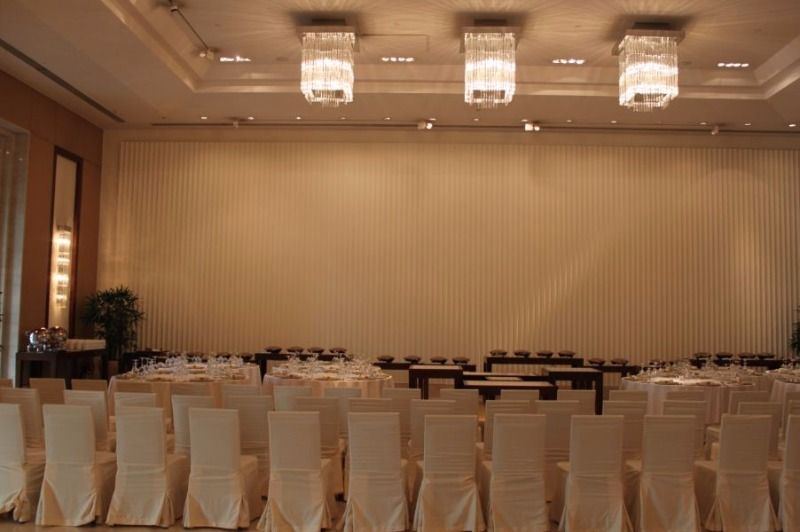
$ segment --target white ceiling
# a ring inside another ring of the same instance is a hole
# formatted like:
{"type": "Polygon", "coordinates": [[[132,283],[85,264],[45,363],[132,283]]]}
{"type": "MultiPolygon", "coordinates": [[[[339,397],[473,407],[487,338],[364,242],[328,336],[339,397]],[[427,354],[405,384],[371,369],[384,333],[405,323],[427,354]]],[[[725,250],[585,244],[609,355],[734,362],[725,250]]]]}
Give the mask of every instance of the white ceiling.
{"type": "Polygon", "coordinates": [[[204,41],[224,55],[244,55],[253,60],[245,64],[217,64],[198,57],[201,44],[164,0],[0,0],[0,38],[123,119],[123,124],[98,111],[4,49],[0,49],[0,67],[104,128],[180,123],[229,125],[237,117],[246,125],[280,124],[379,125],[383,127],[412,127],[420,118],[437,117],[437,127],[519,127],[521,119],[538,120],[547,128],[607,128],[700,129],[719,123],[724,130],[796,132],[786,126],[800,118],[800,1],[791,0],[179,0],[182,11],[204,41]],[[637,113],[620,108],[617,102],[617,65],[611,49],[627,27],[641,21],[667,21],[687,33],[680,46],[680,96],[666,111],[637,113]],[[463,102],[463,56],[460,52],[460,29],[478,18],[504,18],[521,29],[517,58],[517,96],[507,108],[478,112],[463,102]],[[332,110],[307,104],[299,92],[300,45],[296,27],[318,18],[343,18],[357,27],[355,103],[332,110]],[[384,55],[415,56],[414,64],[385,64],[379,58],[384,55]],[[721,61],[748,62],[752,67],[739,71],[721,70],[715,65],[721,61]],[[553,66],[552,59],[563,57],[586,58],[584,66],[553,66]]]}

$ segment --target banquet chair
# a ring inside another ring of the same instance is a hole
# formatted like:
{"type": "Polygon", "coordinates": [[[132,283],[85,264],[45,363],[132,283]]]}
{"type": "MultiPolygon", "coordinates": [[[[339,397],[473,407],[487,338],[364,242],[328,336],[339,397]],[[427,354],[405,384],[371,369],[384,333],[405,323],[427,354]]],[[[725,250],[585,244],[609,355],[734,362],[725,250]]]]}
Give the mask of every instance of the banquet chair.
{"type": "Polygon", "coordinates": [[[382,391],[382,398],[386,398],[391,400],[391,410],[399,414],[400,420],[401,453],[403,458],[407,458],[408,444],[410,437],[410,401],[421,399],[421,389],[417,388],[384,388],[382,391]]]}
{"type": "Polygon", "coordinates": [[[42,526],[79,526],[95,522],[102,523],[105,519],[113,489],[116,470],[116,462],[114,453],[96,451],[96,441],[94,433],[94,421],[90,407],[82,405],[51,405],[42,406],[45,430],[46,465],[36,513],[36,524],[42,526]]]}
{"type": "Polygon", "coordinates": [[[348,398],[348,413],[353,412],[392,412],[392,399],[376,398],[348,398]]]}
{"type": "Polygon", "coordinates": [[[174,436],[175,440],[174,447],[176,454],[189,454],[191,446],[191,436],[189,420],[189,408],[214,408],[214,400],[209,396],[186,396],[172,395],[172,400],[174,431],[174,436]]]}
{"type": "Polygon", "coordinates": [[[109,406],[110,414],[112,417],[112,426],[113,424],[113,417],[116,413],[116,402],[113,397],[118,393],[154,393],[153,388],[149,382],[142,382],[130,381],[122,379],[114,379],[114,385],[109,387],[109,406]]]}
{"type": "Polygon", "coordinates": [[[16,404],[20,405],[22,416],[24,430],[25,444],[27,448],[44,448],[44,440],[42,409],[39,397],[39,391],[35,389],[25,388],[0,388],[0,403],[16,404]]]}
{"type": "Polygon", "coordinates": [[[485,416],[483,442],[476,443],[479,454],[479,460],[491,460],[493,447],[493,428],[494,416],[499,413],[514,414],[530,414],[534,408],[528,400],[487,400],[485,403],[485,416]]]}
{"type": "Polygon", "coordinates": [[[256,457],[241,455],[239,419],[238,411],[210,408],[189,408],[189,427],[191,444],[190,455],[190,470],[185,504],[183,514],[183,526],[187,528],[206,527],[233,529],[250,526],[250,521],[259,515],[262,504],[257,484],[258,478],[258,463],[256,457]]]}
{"type": "Polygon", "coordinates": [[[546,415],[546,425],[547,429],[545,443],[546,480],[545,485],[547,500],[552,501],[555,495],[558,484],[558,476],[557,463],[569,458],[571,422],[572,416],[579,414],[581,404],[577,401],[545,401],[539,400],[534,406],[534,413],[546,415]]]}
{"type": "Polygon", "coordinates": [[[637,530],[642,532],[669,531],[700,532],[701,522],[696,499],[693,473],[695,452],[696,420],[695,415],[672,416],[668,415],[658,416],[647,415],[644,419],[644,428],[641,461],[630,461],[626,464],[635,471],[638,477],[638,486],[633,507],[633,518],[637,530]]]}
{"type": "Polygon", "coordinates": [[[455,405],[454,414],[465,415],[473,415],[477,416],[479,412],[480,400],[479,390],[475,389],[466,389],[444,388],[440,390],[439,400],[451,400],[455,401],[455,405]]]}
{"type": "Polygon", "coordinates": [[[187,489],[189,470],[188,456],[167,454],[166,434],[163,422],[163,409],[150,407],[125,407],[117,419],[118,446],[117,451],[117,471],[114,491],[105,524],[112,525],[171,526],[182,515],[187,489]]]}
{"type": "Polygon", "coordinates": [[[197,396],[212,396],[209,383],[205,382],[176,382],[170,384],[170,395],[197,396]]]}
{"type": "Polygon", "coordinates": [[[703,401],[666,400],[663,404],[663,414],[672,416],[677,415],[689,415],[695,417],[695,433],[694,440],[695,458],[700,459],[704,456],[705,418],[706,420],[707,403],[703,401]]]}
{"type": "Polygon", "coordinates": [[[321,458],[321,435],[319,414],[315,412],[273,411],[268,414],[269,425],[270,469],[269,498],[257,528],[267,532],[276,532],[286,530],[318,531],[322,528],[330,528],[334,521],[335,502],[330,496],[331,491],[328,485],[330,460],[321,458]]]}
{"type": "Polygon", "coordinates": [[[109,422],[107,404],[107,397],[105,391],[75,390],[64,390],[64,403],[67,404],[88,406],[91,408],[94,424],[96,443],[96,449],[99,451],[108,451],[113,452],[115,448],[115,434],[109,432],[109,422]]]}
{"type": "Polygon", "coordinates": [[[521,530],[546,532],[550,529],[546,503],[545,482],[546,469],[545,452],[546,415],[498,413],[494,416],[493,454],[492,461],[482,461],[480,474],[484,511],[489,531],[521,530]]]}
{"type": "Polygon", "coordinates": [[[738,407],[737,414],[742,415],[769,415],[771,420],[769,434],[769,460],[779,460],[779,437],[782,412],[782,406],[780,403],[766,402],[739,402],[738,407]]]}
{"type": "MultiPolygon", "coordinates": [[[[420,486],[423,465],[425,433],[425,418],[430,415],[453,415],[456,411],[456,401],[440,399],[413,399],[410,405],[410,413],[411,431],[408,446],[408,458],[406,470],[406,483],[409,501],[414,502],[420,486]]],[[[477,434],[473,439],[477,441],[477,434]]]]}
{"type": "Polygon", "coordinates": [[[26,449],[22,408],[19,404],[0,404],[0,515],[10,512],[13,520],[19,522],[26,522],[33,518],[38,499],[45,467],[45,456],[41,450],[26,449]]]}
{"type": "Polygon", "coordinates": [[[792,402],[795,401],[800,402],[800,390],[795,392],[786,392],[782,399],[783,401],[782,407],[783,405],[782,421],[781,425],[785,432],[788,421],[788,416],[796,413],[800,413],[796,411],[792,412],[792,402]]]}
{"type": "Polygon", "coordinates": [[[8,388],[12,388],[13,387],[13,383],[12,379],[8,378],[0,378],[0,387],[8,388]]]}
{"type": "Polygon", "coordinates": [[[256,396],[261,395],[261,391],[260,387],[246,385],[226,383],[222,383],[220,389],[223,408],[229,408],[228,403],[229,399],[233,397],[246,396],[256,396]]]}
{"type": "Polygon", "coordinates": [[[254,456],[258,459],[258,483],[259,493],[263,496],[268,496],[269,468],[269,436],[268,413],[274,410],[273,398],[269,396],[257,395],[234,395],[228,397],[226,408],[238,410],[239,414],[240,440],[242,454],[254,456]]]}
{"type": "Polygon", "coordinates": [[[647,402],[609,400],[604,402],[603,407],[603,415],[622,415],[624,420],[623,437],[623,456],[625,460],[640,458],[641,454],[644,418],[647,412],[647,402]]]}
{"type": "Polygon", "coordinates": [[[649,399],[649,395],[647,391],[633,390],[609,390],[609,400],[616,401],[630,401],[643,402],[647,403],[649,399]]]}
{"type": "Polygon", "coordinates": [[[624,420],[622,416],[610,415],[599,416],[589,415],[577,415],[572,417],[569,462],[557,464],[564,480],[560,484],[556,499],[551,506],[551,516],[555,517],[560,514],[559,530],[576,531],[587,531],[626,532],[633,529],[624,502],[622,471],[622,452],[624,420]]]}
{"type": "Polygon", "coordinates": [[[29,384],[30,388],[39,390],[40,399],[42,405],[49,404],[64,404],[64,391],[66,388],[65,380],[62,378],[29,378],[29,384]]]}
{"type": "Polygon", "coordinates": [[[470,531],[480,531],[484,529],[484,523],[475,474],[476,468],[476,457],[475,436],[477,432],[477,420],[476,416],[454,415],[429,415],[425,417],[423,475],[414,516],[414,529],[420,532],[449,530],[470,531]]]}
{"type": "Polygon", "coordinates": [[[338,414],[338,400],[334,398],[300,397],[295,400],[297,411],[316,412],[320,415],[321,457],[331,460],[329,486],[333,494],[344,493],[344,473],[342,467],[342,452],[339,443],[338,414]]]}
{"type": "Polygon", "coordinates": [[[115,406],[115,412],[119,413],[119,409],[125,406],[142,407],[158,407],[156,394],[152,393],[132,392],[114,392],[113,402],[115,406]]]}
{"type": "MultiPolygon", "coordinates": [[[[791,414],[787,420],[786,431],[786,451],[784,455],[783,468],[780,483],[780,497],[779,518],[783,531],[788,532],[794,530],[800,530],[800,415],[791,414]]],[[[792,402],[800,404],[797,400],[792,402]]]]}
{"type": "Polygon", "coordinates": [[[79,391],[100,391],[107,392],[108,388],[108,382],[104,379],[71,379],[71,389],[79,391]]]}
{"type": "Polygon", "coordinates": [[[348,416],[350,439],[349,485],[344,517],[344,530],[348,532],[381,530],[386,532],[407,530],[409,526],[409,507],[400,447],[400,429],[399,414],[392,412],[386,413],[353,413],[348,416]]]}
{"type": "Polygon", "coordinates": [[[740,532],[762,531],[769,532],[775,530],[777,520],[770,497],[768,478],[769,435],[771,420],[769,416],[752,416],[724,414],[722,418],[718,461],[696,461],[695,466],[696,490],[699,508],[706,528],[711,531],[740,532]]]}
{"type": "Polygon", "coordinates": [[[540,394],[538,390],[520,390],[509,389],[505,390],[501,390],[499,400],[506,401],[528,401],[530,405],[531,409],[528,413],[532,413],[536,401],[540,400],[540,394]]]}
{"type": "Polygon", "coordinates": [[[329,397],[336,398],[338,403],[338,418],[337,422],[339,429],[339,433],[340,439],[346,442],[348,435],[348,424],[349,398],[361,398],[361,388],[352,387],[338,388],[326,387],[323,391],[323,397],[329,397]]]}
{"type": "Polygon", "coordinates": [[[674,390],[670,391],[666,391],[665,400],[684,401],[701,401],[705,402],[707,400],[706,393],[702,390],[674,390]]]}
{"type": "Polygon", "coordinates": [[[277,385],[273,387],[274,406],[276,411],[290,411],[295,410],[295,399],[298,397],[312,397],[312,390],[311,386],[277,385]]]}
{"type": "MultiPolygon", "coordinates": [[[[741,402],[765,402],[769,401],[769,393],[764,391],[735,391],[731,391],[728,398],[728,404],[723,413],[736,414],[738,411],[738,404],[741,402]]],[[[710,458],[713,444],[719,441],[720,437],[720,424],[706,426],[705,440],[706,444],[706,453],[710,458]]]]}
{"type": "Polygon", "coordinates": [[[591,415],[595,414],[595,406],[596,392],[593,390],[571,390],[567,389],[557,391],[557,401],[578,401],[580,404],[580,415],[591,415]]]}

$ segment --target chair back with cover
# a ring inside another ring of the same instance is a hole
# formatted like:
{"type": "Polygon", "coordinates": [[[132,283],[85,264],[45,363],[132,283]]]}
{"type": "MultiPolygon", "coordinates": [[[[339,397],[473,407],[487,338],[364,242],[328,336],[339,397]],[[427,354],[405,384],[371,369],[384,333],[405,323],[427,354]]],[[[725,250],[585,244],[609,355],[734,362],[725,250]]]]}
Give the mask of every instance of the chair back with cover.
{"type": "Polygon", "coordinates": [[[342,466],[342,453],[339,443],[338,412],[338,399],[329,397],[300,397],[295,400],[296,411],[315,412],[319,413],[320,421],[321,451],[322,458],[331,459],[330,469],[331,475],[330,479],[331,483],[330,489],[334,489],[334,493],[344,493],[344,474],[342,466]]]}
{"type": "Polygon", "coordinates": [[[431,400],[413,399],[410,406],[411,430],[409,445],[409,460],[417,460],[421,459],[424,453],[425,418],[429,415],[440,414],[454,414],[457,402],[449,400],[431,400]]]}
{"type": "Polygon", "coordinates": [[[64,404],[64,392],[66,388],[66,384],[64,378],[32,378],[28,379],[30,388],[39,390],[40,398],[42,404],[64,404]]]}
{"type": "Polygon", "coordinates": [[[105,451],[112,450],[109,443],[107,396],[105,391],[77,390],[64,390],[64,403],[66,404],[90,406],[94,422],[96,442],[96,446],[97,450],[105,451]]]}
{"type": "Polygon", "coordinates": [[[490,459],[492,455],[493,443],[493,428],[494,416],[499,413],[514,414],[531,414],[534,407],[529,400],[487,400],[485,403],[485,415],[483,441],[483,459],[490,459]]]}
{"type": "Polygon", "coordinates": [[[779,436],[783,406],[779,403],[757,401],[759,402],[747,402],[743,401],[738,403],[738,409],[736,413],[742,415],[769,415],[771,420],[769,434],[769,456],[771,460],[779,460],[779,436]]]}
{"type": "Polygon", "coordinates": [[[188,396],[172,395],[171,400],[172,404],[175,441],[174,445],[175,449],[175,453],[188,455],[190,453],[191,441],[191,437],[189,419],[189,409],[194,408],[214,408],[214,400],[209,396],[188,396]]]}
{"type": "Polygon", "coordinates": [[[595,410],[596,392],[593,390],[578,390],[566,389],[557,391],[557,401],[578,401],[580,404],[580,415],[590,415],[595,414],[595,410]]]}
{"type": "MultiPolygon", "coordinates": [[[[787,420],[786,429],[786,442],[780,488],[780,503],[779,516],[783,531],[800,530],[800,414],[791,414],[787,420]]],[[[791,401],[799,405],[800,401],[791,401]]]]}
{"type": "Polygon", "coordinates": [[[327,387],[323,389],[323,397],[332,397],[337,399],[338,403],[338,418],[337,423],[339,427],[339,435],[342,440],[347,440],[349,403],[349,398],[360,398],[362,393],[361,388],[355,387],[345,387],[339,388],[327,387]]]}
{"type": "Polygon", "coordinates": [[[295,403],[295,399],[298,397],[312,397],[312,390],[311,386],[278,385],[273,387],[273,394],[275,409],[277,411],[289,411],[296,410],[295,403]]]}
{"type": "Polygon", "coordinates": [[[705,418],[706,420],[707,404],[705,401],[680,400],[666,400],[663,404],[663,414],[669,416],[678,416],[689,415],[694,417],[695,421],[695,433],[694,440],[695,458],[699,459],[704,456],[705,418]]]}
{"type": "Polygon", "coordinates": [[[25,441],[26,447],[35,448],[43,448],[44,442],[42,409],[38,390],[29,388],[0,388],[0,403],[16,404],[20,405],[24,427],[25,441]]]}
{"type": "Polygon", "coordinates": [[[108,382],[104,379],[73,379],[71,381],[71,389],[79,391],[100,391],[107,392],[108,388],[108,382]]]}
{"type": "Polygon", "coordinates": [[[645,416],[642,450],[642,469],[639,479],[639,490],[634,512],[637,530],[677,530],[689,532],[699,532],[702,526],[695,495],[693,471],[695,457],[696,415],[683,415],[645,416]]]}
{"type": "Polygon", "coordinates": [[[269,395],[228,395],[226,408],[237,410],[239,414],[240,440],[242,454],[254,456],[258,459],[258,483],[259,491],[262,496],[268,496],[269,468],[269,434],[268,413],[274,410],[273,398],[269,395]]]}
{"type": "Polygon", "coordinates": [[[476,416],[452,415],[427,415],[424,419],[424,456],[423,475],[414,517],[414,528],[421,532],[446,530],[477,531],[483,530],[484,523],[475,474],[477,421],[476,416]]]}
{"type": "Polygon", "coordinates": [[[738,414],[738,404],[741,402],[765,402],[769,401],[769,392],[763,391],[745,391],[737,390],[735,391],[731,391],[728,398],[728,403],[726,413],[733,414],[738,414]]]}
{"type": "Polygon", "coordinates": [[[479,391],[476,389],[466,389],[444,388],[439,391],[439,399],[444,400],[452,400],[456,402],[454,413],[460,415],[473,415],[477,416],[479,411],[480,399],[479,391]]]}
{"type": "Polygon", "coordinates": [[[349,415],[349,481],[347,502],[344,519],[344,530],[405,530],[409,528],[409,510],[404,477],[401,462],[399,413],[353,413],[349,415]]]}
{"type": "Polygon", "coordinates": [[[672,390],[666,392],[665,398],[666,400],[683,401],[707,401],[707,399],[705,391],[699,390],[672,390]]]}
{"type": "Polygon", "coordinates": [[[552,501],[558,486],[558,476],[557,463],[568,460],[570,445],[571,417],[580,413],[580,403],[576,401],[540,401],[534,405],[535,412],[546,416],[547,431],[545,437],[545,457],[547,470],[546,487],[547,500],[552,501]]]}
{"type": "Polygon", "coordinates": [[[604,402],[603,409],[603,415],[622,415],[624,419],[623,442],[623,455],[625,459],[638,459],[641,454],[644,419],[647,412],[647,403],[638,401],[628,401],[610,400],[604,402]]]}
{"type": "Polygon", "coordinates": [[[39,496],[44,468],[44,458],[39,451],[36,462],[28,462],[26,455],[23,414],[21,405],[10,403],[0,403],[0,473],[0,515],[11,511],[11,517],[18,522],[26,522],[33,518],[39,496]]]}
{"type": "Polygon", "coordinates": [[[647,391],[633,390],[609,390],[609,400],[616,401],[625,401],[648,402],[649,398],[649,395],[647,391]]]}

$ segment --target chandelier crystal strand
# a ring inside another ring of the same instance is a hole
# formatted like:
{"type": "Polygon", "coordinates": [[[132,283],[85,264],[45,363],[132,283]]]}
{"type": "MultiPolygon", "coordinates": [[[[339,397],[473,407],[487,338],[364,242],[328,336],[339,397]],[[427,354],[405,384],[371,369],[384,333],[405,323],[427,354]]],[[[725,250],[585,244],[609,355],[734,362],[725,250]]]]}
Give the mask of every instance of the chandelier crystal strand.
{"type": "Polygon", "coordinates": [[[353,86],[354,82],[353,63],[353,50],[356,36],[351,32],[308,32],[303,34],[302,45],[301,80],[301,90],[308,102],[313,103],[320,103],[326,107],[337,107],[341,104],[346,104],[353,101],[353,86]]]}
{"type": "Polygon", "coordinates": [[[666,108],[673,99],[678,96],[678,68],[677,39],[669,36],[654,36],[628,35],[621,41],[619,60],[619,104],[635,111],[649,111],[666,108]]]}
{"type": "Polygon", "coordinates": [[[482,109],[487,108],[495,108],[500,104],[507,105],[512,101],[515,91],[515,37],[513,33],[496,33],[465,33],[465,102],[482,109]]]}

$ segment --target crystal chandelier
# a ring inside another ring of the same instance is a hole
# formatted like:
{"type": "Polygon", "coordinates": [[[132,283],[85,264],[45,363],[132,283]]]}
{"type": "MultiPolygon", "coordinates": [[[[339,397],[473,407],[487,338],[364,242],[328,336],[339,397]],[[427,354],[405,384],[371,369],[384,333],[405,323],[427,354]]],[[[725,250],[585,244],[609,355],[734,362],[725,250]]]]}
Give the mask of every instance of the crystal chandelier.
{"type": "Polygon", "coordinates": [[[515,48],[516,44],[514,32],[464,32],[465,60],[465,102],[481,109],[488,108],[495,108],[500,104],[507,105],[512,101],[515,91],[515,48]]]}
{"type": "Polygon", "coordinates": [[[639,32],[629,32],[618,45],[619,55],[619,104],[635,111],[649,111],[666,108],[678,94],[678,63],[677,48],[679,37],[673,32],[653,32],[649,34],[643,34],[639,32]]]}
{"type": "Polygon", "coordinates": [[[302,33],[301,91],[309,103],[320,103],[326,107],[336,107],[353,101],[353,86],[354,82],[353,63],[353,52],[355,41],[355,32],[327,31],[302,33]]]}

